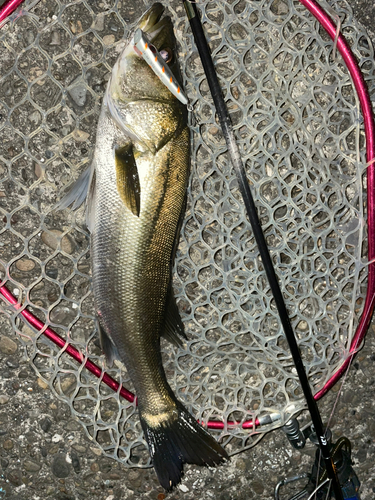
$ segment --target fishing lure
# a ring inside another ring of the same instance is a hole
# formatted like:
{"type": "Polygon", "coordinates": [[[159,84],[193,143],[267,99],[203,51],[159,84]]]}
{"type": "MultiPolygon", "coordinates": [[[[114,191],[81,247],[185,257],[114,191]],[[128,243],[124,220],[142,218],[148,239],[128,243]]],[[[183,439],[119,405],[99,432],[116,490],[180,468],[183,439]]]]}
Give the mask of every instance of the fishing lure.
{"type": "Polygon", "coordinates": [[[170,70],[165,60],[155,47],[151,44],[145,33],[138,27],[134,35],[134,46],[143,58],[150,66],[156,75],[160,78],[162,82],[180,102],[186,105],[188,104],[188,100],[174,76],[170,70]]]}

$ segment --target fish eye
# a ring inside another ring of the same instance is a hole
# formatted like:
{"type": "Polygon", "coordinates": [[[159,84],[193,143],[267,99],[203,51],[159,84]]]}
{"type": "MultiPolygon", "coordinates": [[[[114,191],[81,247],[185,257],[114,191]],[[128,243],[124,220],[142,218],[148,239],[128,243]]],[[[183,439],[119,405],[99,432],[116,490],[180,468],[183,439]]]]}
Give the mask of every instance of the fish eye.
{"type": "Polygon", "coordinates": [[[173,53],[172,53],[171,49],[167,48],[168,49],[162,49],[160,52],[160,54],[164,61],[167,63],[171,62],[173,57],[173,53]]]}
{"type": "MultiPolygon", "coordinates": [[[[173,57],[173,53],[171,49],[167,48],[165,49],[163,49],[159,52],[162,58],[166,63],[170,63],[172,61],[173,57]]],[[[152,53],[155,54],[157,51],[154,45],[150,44],[149,43],[149,47],[152,53]]]]}

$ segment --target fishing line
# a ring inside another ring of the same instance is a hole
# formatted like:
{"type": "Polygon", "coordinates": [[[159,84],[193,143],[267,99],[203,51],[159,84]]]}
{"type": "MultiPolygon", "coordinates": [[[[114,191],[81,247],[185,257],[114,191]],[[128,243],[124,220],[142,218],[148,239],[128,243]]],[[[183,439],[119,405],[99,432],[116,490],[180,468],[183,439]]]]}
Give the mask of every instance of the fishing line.
{"type": "MultiPolygon", "coordinates": [[[[350,367],[353,361],[354,356],[359,350],[359,344],[361,344],[363,339],[358,338],[352,348],[347,365],[340,384],[340,388],[335,399],[326,427],[326,432],[329,427],[339,401],[339,399],[348,375],[350,367]]],[[[334,46],[333,51],[336,50],[339,33],[341,26],[341,18],[335,13],[330,6],[328,10],[338,22],[334,42],[334,46]]],[[[356,149],[357,163],[360,163],[360,146],[359,142],[360,134],[360,124],[358,119],[356,126],[357,131],[356,136],[356,149]]],[[[363,227],[360,223],[358,240],[363,242],[363,227]]],[[[354,314],[356,299],[353,293],[351,312],[352,316],[354,314]]],[[[360,194],[359,205],[363,206],[362,191],[360,194]]],[[[369,162],[367,162],[366,167],[368,167],[374,163],[375,159],[373,159],[369,162]]],[[[355,95],[357,110],[359,107],[359,103],[358,96],[355,95]]],[[[352,333],[353,323],[350,321],[350,337],[352,333]]],[[[371,259],[373,260],[366,263],[366,267],[375,261],[375,259],[371,259]]],[[[335,58],[334,52],[333,53],[333,57],[335,58]]]]}
{"type": "Polygon", "coordinates": [[[332,56],[334,60],[336,60],[337,54],[337,43],[340,32],[341,26],[341,18],[336,14],[335,13],[334,18],[337,22],[337,27],[335,36],[334,43],[332,51],[332,56]]]}
{"type": "Polygon", "coordinates": [[[341,29],[341,24],[342,24],[340,16],[336,13],[332,7],[325,1],[325,8],[326,12],[328,12],[336,22],[336,30],[332,51],[332,59],[335,61],[337,58],[337,44],[341,29]]]}
{"type": "MultiPolygon", "coordinates": [[[[352,53],[350,48],[344,38],[340,35],[337,42],[338,49],[343,58],[351,76],[359,99],[364,120],[366,140],[367,164],[366,163],[367,171],[367,213],[368,227],[372,229],[375,217],[375,193],[373,188],[375,173],[374,162],[375,164],[375,135],[374,118],[371,103],[363,76],[360,70],[357,62],[352,53]]],[[[331,378],[329,382],[315,395],[316,399],[322,397],[337,381],[345,372],[350,363],[356,349],[363,339],[369,325],[375,305],[375,268],[373,264],[369,264],[368,285],[365,304],[363,312],[349,351],[349,355],[343,364],[331,378]]],[[[336,27],[324,10],[313,0],[299,0],[314,16],[320,23],[328,33],[330,37],[334,40],[336,36],[336,27]]],[[[375,257],[375,242],[374,234],[368,230],[368,250],[369,262],[372,263],[375,257]]]]}

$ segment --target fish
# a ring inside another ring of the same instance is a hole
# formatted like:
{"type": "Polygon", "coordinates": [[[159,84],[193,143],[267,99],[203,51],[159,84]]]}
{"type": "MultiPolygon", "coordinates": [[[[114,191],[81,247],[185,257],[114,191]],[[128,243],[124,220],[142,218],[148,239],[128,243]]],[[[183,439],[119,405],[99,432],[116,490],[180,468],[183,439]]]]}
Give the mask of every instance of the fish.
{"type": "MultiPolygon", "coordinates": [[[[172,279],[172,268],[186,196],[189,173],[189,131],[187,123],[187,109],[155,73],[144,59],[131,38],[114,65],[104,98],[99,119],[93,162],[58,205],[58,210],[71,206],[74,211],[86,200],[86,220],[91,236],[92,279],[94,300],[102,349],[110,365],[117,358],[125,365],[136,391],[140,420],[153,465],[160,483],[165,490],[170,490],[181,481],[184,463],[213,466],[228,460],[227,452],[196,420],[176,397],[168,383],[162,363],[160,341],[162,336],[179,346],[186,336],[173,292],[172,279]]],[[[176,81],[180,81],[175,38],[171,18],[164,15],[164,7],[157,2],[140,19],[137,28],[142,30],[157,53],[161,54],[176,81]]]]}

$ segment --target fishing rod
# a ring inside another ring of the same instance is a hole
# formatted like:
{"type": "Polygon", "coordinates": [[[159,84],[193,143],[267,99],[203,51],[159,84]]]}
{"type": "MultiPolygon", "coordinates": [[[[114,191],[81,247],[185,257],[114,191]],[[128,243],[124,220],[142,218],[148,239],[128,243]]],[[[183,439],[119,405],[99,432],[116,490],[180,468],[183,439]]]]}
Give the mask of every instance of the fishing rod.
{"type": "Polygon", "coordinates": [[[227,146],[231,161],[235,171],[241,194],[243,198],[247,213],[258,247],[279,315],[305,398],[311,417],[329,480],[331,480],[332,487],[336,500],[344,500],[342,492],[331,453],[331,447],[324,431],[322,419],[316,402],[312,393],[306,372],[282,294],[256,209],[253,197],[250,190],[240,153],[235,137],[234,132],[215,69],[208,44],[202,26],[196,4],[188,0],[183,0],[184,5],[207,80],[227,146]]]}

